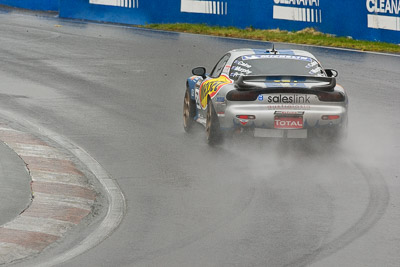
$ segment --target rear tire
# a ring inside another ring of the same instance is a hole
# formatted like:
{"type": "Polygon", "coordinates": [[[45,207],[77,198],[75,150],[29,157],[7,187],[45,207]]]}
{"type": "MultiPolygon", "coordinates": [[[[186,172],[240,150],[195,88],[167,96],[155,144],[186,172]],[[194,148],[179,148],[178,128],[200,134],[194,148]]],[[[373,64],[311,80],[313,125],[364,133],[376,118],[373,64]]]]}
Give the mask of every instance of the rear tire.
{"type": "Polygon", "coordinates": [[[184,99],[183,110],[183,126],[185,131],[189,133],[192,130],[194,122],[194,118],[196,113],[196,108],[195,103],[190,97],[190,95],[189,90],[186,90],[184,99]]]}
{"type": "Polygon", "coordinates": [[[206,125],[206,131],[207,143],[210,145],[216,145],[221,143],[222,141],[222,133],[221,135],[219,120],[212,103],[211,99],[209,99],[207,108],[206,125]]]}

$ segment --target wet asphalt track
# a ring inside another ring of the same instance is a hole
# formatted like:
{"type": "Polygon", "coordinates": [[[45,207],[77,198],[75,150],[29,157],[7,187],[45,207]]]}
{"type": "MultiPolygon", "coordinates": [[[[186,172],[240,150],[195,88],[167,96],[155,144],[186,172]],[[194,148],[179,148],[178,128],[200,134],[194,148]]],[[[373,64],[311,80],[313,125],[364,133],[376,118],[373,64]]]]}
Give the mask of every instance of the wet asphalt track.
{"type": "Polygon", "coordinates": [[[0,194],[2,201],[0,205],[0,225],[3,225],[17,216],[29,205],[31,198],[31,191],[30,184],[31,180],[25,165],[21,158],[19,158],[17,154],[2,142],[0,144],[0,194]]]}
{"type": "MultiPolygon", "coordinates": [[[[206,145],[201,127],[192,135],[184,134],[181,118],[185,80],[194,66],[203,65],[209,69],[226,50],[242,47],[269,47],[266,43],[241,41],[76,22],[11,13],[0,13],[0,108],[15,113],[70,139],[90,153],[119,184],[126,196],[127,210],[123,223],[112,235],[98,246],[61,266],[366,266],[397,266],[400,259],[400,180],[399,175],[400,137],[400,57],[279,44],[275,48],[294,48],[305,49],[315,54],[326,68],[335,68],[340,72],[338,82],[346,88],[350,98],[349,139],[342,145],[333,147],[305,146],[298,142],[230,141],[219,147],[211,148],[206,145]]],[[[70,240],[25,263],[29,265],[41,263],[75,244],[70,240]]]]}

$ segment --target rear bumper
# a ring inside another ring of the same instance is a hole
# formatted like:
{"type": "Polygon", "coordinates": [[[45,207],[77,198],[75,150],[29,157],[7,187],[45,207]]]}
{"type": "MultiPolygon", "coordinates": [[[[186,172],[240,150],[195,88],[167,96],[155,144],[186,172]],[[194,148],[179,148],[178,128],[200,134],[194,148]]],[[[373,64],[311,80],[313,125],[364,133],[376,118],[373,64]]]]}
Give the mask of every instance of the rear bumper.
{"type": "Polygon", "coordinates": [[[252,131],[263,136],[264,132],[257,129],[265,129],[265,136],[269,132],[272,137],[283,137],[304,138],[304,132],[306,132],[306,137],[313,136],[324,136],[333,134],[344,129],[347,125],[347,105],[344,103],[330,103],[322,105],[286,105],[278,104],[270,105],[239,102],[241,103],[231,102],[232,104],[220,104],[215,106],[219,119],[221,130],[228,132],[231,131],[252,131]],[[302,117],[302,124],[301,129],[276,129],[275,124],[275,116],[298,116],[302,117]],[[237,118],[241,115],[249,115],[254,116],[254,119],[249,119],[237,118]],[[322,117],[328,115],[337,119],[327,119],[322,117]]]}

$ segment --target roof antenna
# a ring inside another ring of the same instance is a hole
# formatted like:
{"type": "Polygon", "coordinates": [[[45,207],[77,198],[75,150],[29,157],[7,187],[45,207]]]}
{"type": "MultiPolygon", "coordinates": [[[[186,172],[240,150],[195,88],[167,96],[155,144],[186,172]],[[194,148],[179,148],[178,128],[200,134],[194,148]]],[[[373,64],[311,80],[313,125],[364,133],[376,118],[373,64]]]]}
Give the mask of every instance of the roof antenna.
{"type": "Polygon", "coordinates": [[[274,44],[272,44],[272,48],[270,52],[274,53],[276,55],[278,51],[276,49],[275,51],[274,44]]]}

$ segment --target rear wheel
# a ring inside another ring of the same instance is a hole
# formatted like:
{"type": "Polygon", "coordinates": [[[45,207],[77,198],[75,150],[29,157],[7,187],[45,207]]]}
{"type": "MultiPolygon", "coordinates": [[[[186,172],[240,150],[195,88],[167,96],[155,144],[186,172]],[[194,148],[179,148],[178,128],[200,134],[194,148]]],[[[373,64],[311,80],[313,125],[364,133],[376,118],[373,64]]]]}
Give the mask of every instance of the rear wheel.
{"type": "Polygon", "coordinates": [[[186,90],[183,107],[183,125],[184,129],[186,132],[190,132],[193,126],[194,121],[193,119],[195,116],[196,112],[196,108],[195,103],[190,97],[190,95],[189,90],[186,90]]]}
{"type": "Polygon", "coordinates": [[[219,121],[216,113],[211,100],[209,99],[207,108],[206,125],[206,131],[207,143],[210,145],[214,145],[218,144],[222,142],[222,137],[220,129],[219,121]]]}

